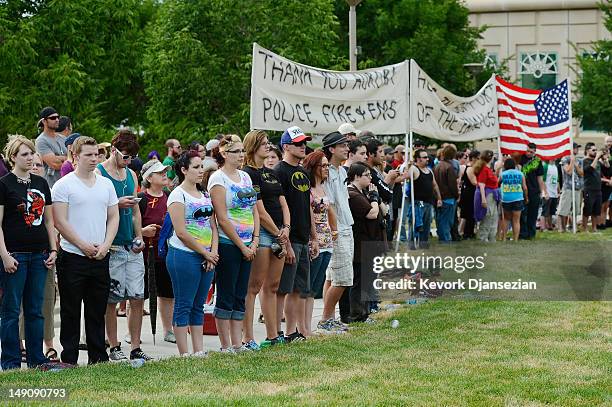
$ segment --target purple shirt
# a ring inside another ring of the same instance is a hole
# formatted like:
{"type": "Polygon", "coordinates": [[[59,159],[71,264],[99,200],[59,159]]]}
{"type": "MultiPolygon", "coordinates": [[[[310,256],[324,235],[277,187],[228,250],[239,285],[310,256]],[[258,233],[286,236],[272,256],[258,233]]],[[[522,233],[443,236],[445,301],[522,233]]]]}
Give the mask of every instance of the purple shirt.
{"type": "Polygon", "coordinates": [[[74,168],[71,162],[67,160],[65,161],[64,161],[61,167],[60,172],[61,177],[63,177],[68,174],[74,171],[74,168]]]}

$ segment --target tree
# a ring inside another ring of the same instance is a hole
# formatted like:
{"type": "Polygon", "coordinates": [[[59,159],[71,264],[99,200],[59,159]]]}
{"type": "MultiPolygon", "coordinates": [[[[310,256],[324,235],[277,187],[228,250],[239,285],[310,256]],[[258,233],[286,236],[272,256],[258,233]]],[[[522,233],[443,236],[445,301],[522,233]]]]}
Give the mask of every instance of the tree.
{"type": "MultiPolygon", "coordinates": [[[[580,55],[577,49],[577,64],[580,72],[575,86],[579,98],[573,105],[573,115],[594,124],[598,128],[612,135],[612,40],[601,40],[593,43],[593,52],[585,55],[580,55]]],[[[605,15],[605,25],[608,31],[612,33],[612,0],[606,0],[599,5],[605,15]]]]}
{"type": "Polygon", "coordinates": [[[248,130],[249,114],[252,43],[257,42],[263,46],[294,60],[321,67],[332,67],[337,61],[337,22],[333,13],[333,0],[311,0],[307,1],[275,0],[242,1],[236,0],[200,0],[188,1],[169,0],[164,2],[150,36],[145,63],[146,91],[150,101],[146,112],[152,124],[147,133],[155,133],[155,139],[146,147],[160,146],[170,136],[186,140],[199,139],[203,141],[221,132],[243,134],[248,130]]]}
{"type": "Polygon", "coordinates": [[[155,0],[54,0],[33,2],[19,1],[0,2],[0,109],[4,112],[0,119],[0,142],[9,133],[21,133],[29,137],[37,136],[37,115],[41,108],[48,105],[54,106],[61,114],[72,117],[79,132],[102,140],[109,137],[114,126],[127,117],[137,122],[144,120],[145,99],[141,65],[144,48],[144,27],[152,19],[156,9],[155,0]]]}

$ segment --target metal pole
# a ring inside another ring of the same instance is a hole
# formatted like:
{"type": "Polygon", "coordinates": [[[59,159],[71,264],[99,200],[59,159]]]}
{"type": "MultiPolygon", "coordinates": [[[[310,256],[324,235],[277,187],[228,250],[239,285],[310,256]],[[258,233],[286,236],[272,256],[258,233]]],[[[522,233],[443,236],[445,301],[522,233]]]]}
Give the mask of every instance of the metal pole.
{"type": "Polygon", "coordinates": [[[350,70],[355,72],[357,69],[357,57],[356,53],[357,45],[356,46],[357,41],[356,36],[357,36],[356,29],[356,5],[350,5],[349,16],[349,48],[350,70]]]}

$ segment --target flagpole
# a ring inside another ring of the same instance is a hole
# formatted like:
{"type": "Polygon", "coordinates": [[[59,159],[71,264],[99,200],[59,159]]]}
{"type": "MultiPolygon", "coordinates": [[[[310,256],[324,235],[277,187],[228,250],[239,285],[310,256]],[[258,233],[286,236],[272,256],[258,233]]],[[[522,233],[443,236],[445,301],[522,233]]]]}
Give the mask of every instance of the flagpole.
{"type": "MultiPolygon", "coordinates": [[[[411,128],[412,88],[411,90],[412,82],[411,78],[412,66],[412,60],[409,60],[408,67],[409,71],[408,76],[409,80],[408,93],[408,128],[409,132],[405,134],[404,146],[405,144],[406,148],[410,143],[410,150],[405,152],[404,163],[404,170],[408,169],[407,168],[408,160],[408,155],[412,149],[412,133],[411,128]]],[[[402,199],[399,222],[397,227],[398,227],[395,244],[395,251],[397,252],[399,248],[399,244],[401,235],[401,228],[404,222],[405,204],[405,192],[406,180],[402,184],[402,199]]],[[[413,185],[411,182],[411,192],[413,185]]],[[[414,210],[414,205],[412,205],[412,206],[414,210]]]]}
{"type": "MultiPolygon", "coordinates": [[[[574,234],[578,233],[577,232],[577,224],[576,226],[577,218],[576,214],[575,189],[575,162],[576,158],[573,153],[573,137],[572,114],[572,110],[571,106],[572,102],[571,93],[571,84],[569,80],[570,79],[566,79],[568,88],[568,104],[569,124],[570,146],[570,155],[574,157],[574,165],[571,169],[572,173],[572,229],[574,234]]],[[[570,157],[570,162],[572,161],[570,157]]],[[[582,225],[585,227],[587,225],[582,225]]]]}

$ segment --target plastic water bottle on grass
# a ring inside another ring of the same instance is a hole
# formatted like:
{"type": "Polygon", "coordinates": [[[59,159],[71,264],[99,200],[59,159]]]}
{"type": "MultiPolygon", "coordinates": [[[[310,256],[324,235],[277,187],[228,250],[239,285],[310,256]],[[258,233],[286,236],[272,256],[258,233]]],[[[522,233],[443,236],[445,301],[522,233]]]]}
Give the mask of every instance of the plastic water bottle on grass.
{"type": "Polygon", "coordinates": [[[130,361],[130,364],[132,368],[138,368],[142,367],[145,363],[145,360],[141,358],[137,358],[139,359],[134,359],[130,361]]]}

